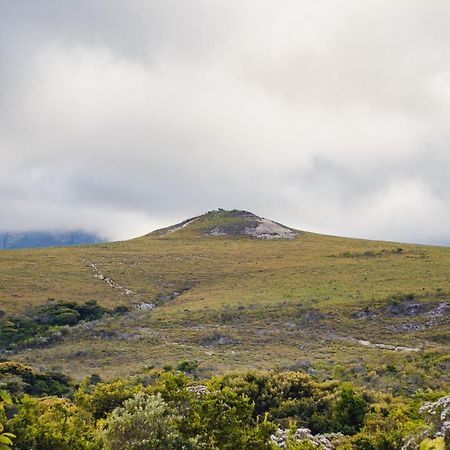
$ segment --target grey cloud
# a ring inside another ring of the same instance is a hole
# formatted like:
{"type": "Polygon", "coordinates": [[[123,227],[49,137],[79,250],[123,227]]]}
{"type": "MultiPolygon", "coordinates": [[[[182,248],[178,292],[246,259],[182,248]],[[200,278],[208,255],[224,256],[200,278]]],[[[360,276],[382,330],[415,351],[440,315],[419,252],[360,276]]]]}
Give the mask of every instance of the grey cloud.
{"type": "Polygon", "coordinates": [[[292,226],[333,234],[438,243],[450,242],[450,182],[449,124],[450,115],[449,3],[443,0],[362,2],[354,0],[339,4],[330,0],[273,2],[251,0],[246,2],[193,0],[149,1],[52,1],[0,2],[0,229],[55,228],[85,228],[117,238],[130,237],[216,207],[248,209],[292,226]]]}

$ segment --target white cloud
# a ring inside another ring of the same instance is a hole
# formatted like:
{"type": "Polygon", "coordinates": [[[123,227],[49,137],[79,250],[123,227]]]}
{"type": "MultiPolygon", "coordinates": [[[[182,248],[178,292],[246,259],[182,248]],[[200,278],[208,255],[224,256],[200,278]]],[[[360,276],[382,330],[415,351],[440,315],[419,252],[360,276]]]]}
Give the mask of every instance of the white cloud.
{"type": "Polygon", "coordinates": [[[216,207],[246,208],[296,227],[336,234],[427,242],[449,242],[450,162],[448,125],[450,117],[450,61],[446,56],[450,43],[450,5],[445,1],[349,1],[344,4],[329,0],[273,2],[267,1],[120,1],[93,0],[88,2],[13,2],[0,5],[0,204],[3,216],[0,229],[72,227],[94,229],[115,238],[132,237],[175,220],[216,207]]]}

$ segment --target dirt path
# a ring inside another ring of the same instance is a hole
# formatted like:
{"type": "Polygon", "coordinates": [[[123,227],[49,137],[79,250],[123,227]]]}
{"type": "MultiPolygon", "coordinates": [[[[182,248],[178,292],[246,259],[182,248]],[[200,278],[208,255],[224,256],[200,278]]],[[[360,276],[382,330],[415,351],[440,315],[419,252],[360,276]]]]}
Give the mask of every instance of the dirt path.
{"type": "Polygon", "coordinates": [[[360,339],[349,336],[341,336],[334,334],[327,334],[326,338],[333,341],[338,341],[347,342],[367,347],[372,348],[377,348],[382,349],[399,352],[417,352],[423,349],[416,347],[399,346],[395,345],[382,343],[374,343],[364,339],[360,339]]]}
{"type": "Polygon", "coordinates": [[[146,310],[154,309],[155,305],[153,303],[143,302],[138,293],[135,292],[129,288],[118,283],[111,278],[111,277],[104,274],[100,271],[96,264],[82,257],[82,261],[85,265],[93,274],[93,276],[103,281],[108,284],[111,288],[115,289],[121,292],[127,296],[131,296],[137,301],[133,302],[137,309],[146,310]]]}

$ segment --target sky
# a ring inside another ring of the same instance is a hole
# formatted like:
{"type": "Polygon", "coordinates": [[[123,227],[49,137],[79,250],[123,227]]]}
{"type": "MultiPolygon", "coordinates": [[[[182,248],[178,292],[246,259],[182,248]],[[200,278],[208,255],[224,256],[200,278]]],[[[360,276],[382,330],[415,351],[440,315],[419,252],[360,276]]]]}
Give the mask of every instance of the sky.
{"type": "Polygon", "coordinates": [[[227,209],[245,209],[295,228],[338,235],[421,243],[450,244],[450,4],[447,0],[288,0],[280,1],[257,0],[0,0],[0,231],[19,231],[35,229],[85,229],[112,239],[131,238],[219,207],[227,209]]]}

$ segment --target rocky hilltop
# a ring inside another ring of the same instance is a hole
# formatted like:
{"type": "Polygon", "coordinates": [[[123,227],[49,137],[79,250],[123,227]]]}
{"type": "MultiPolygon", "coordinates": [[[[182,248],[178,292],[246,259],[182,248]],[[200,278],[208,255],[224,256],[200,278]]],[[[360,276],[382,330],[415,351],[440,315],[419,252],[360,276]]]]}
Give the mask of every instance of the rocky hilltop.
{"type": "Polygon", "coordinates": [[[208,236],[217,237],[221,236],[236,237],[240,236],[258,239],[293,239],[300,234],[300,232],[268,219],[260,217],[250,212],[242,210],[229,210],[220,209],[210,211],[205,214],[191,218],[170,227],[159,230],[150,234],[156,234],[162,236],[167,236],[171,234],[191,232],[203,236],[208,236]]]}

